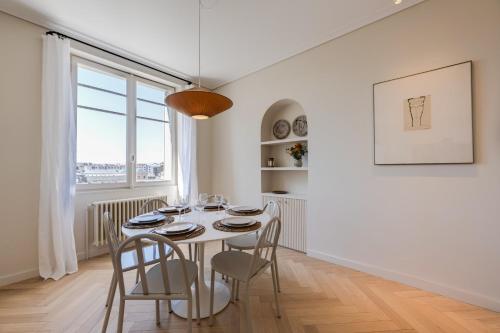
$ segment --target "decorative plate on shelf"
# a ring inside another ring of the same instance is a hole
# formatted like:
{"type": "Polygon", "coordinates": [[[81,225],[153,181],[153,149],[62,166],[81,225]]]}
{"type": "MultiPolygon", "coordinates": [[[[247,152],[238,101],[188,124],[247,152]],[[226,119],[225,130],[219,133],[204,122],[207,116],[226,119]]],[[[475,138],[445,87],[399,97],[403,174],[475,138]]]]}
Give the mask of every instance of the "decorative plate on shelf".
{"type": "Polygon", "coordinates": [[[308,132],[308,130],[307,119],[305,115],[301,115],[296,118],[293,122],[293,131],[295,135],[302,137],[307,136],[308,132]]]}
{"type": "Polygon", "coordinates": [[[287,120],[281,119],[277,121],[276,121],[273,126],[273,135],[278,139],[284,139],[289,136],[290,130],[290,124],[287,120]]]}

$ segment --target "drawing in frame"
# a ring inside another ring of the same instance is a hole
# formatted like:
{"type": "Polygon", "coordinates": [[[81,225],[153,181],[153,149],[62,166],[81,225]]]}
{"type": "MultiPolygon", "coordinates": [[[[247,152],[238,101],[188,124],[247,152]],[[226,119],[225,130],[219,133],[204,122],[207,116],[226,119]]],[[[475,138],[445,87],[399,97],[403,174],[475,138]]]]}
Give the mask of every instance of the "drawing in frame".
{"type": "Polygon", "coordinates": [[[472,109],[472,61],[447,66],[420,73],[373,84],[374,161],[374,165],[435,164],[467,164],[474,163],[472,109]]]}

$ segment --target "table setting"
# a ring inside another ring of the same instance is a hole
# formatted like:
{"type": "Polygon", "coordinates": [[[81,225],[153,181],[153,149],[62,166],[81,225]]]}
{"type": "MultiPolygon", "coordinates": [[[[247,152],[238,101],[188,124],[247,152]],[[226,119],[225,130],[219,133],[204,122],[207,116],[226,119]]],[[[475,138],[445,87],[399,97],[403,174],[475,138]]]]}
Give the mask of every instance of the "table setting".
{"type": "MultiPolygon", "coordinates": [[[[219,241],[254,232],[265,226],[270,220],[270,216],[259,207],[230,205],[223,196],[212,196],[214,202],[209,202],[210,196],[201,193],[193,206],[185,204],[160,208],[152,212],[135,217],[122,226],[122,232],[127,238],[138,234],[150,232],[164,236],[179,244],[195,244],[198,248],[198,271],[201,317],[204,318],[209,316],[209,280],[205,281],[204,266],[204,250],[206,242],[219,241]]],[[[230,290],[224,282],[216,281],[214,292],[214,314],[222,311],[230,301],[230,290]]],[[[173,311],[181,317],[187,318],[187,305],[185,301],[174,301],[172,306],[173,311]]]]}

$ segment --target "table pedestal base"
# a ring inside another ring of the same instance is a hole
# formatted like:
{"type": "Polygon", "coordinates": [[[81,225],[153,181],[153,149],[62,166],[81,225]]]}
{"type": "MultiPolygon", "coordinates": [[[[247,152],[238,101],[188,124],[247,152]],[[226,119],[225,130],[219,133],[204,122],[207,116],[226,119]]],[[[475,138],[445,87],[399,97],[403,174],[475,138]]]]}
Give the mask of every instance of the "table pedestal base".
{"type": "MultiPolygon", "coordinates": [[[[213,313],[215,314],[222,311],[228,304],[230,300],[230,291],[226,284],[215,280],[214,291],[214,304],[213,313]]],[[[210,294],[210,288],[206,286],[210,286],[210,280],[200,284],[199,296],[200,298],[200,318],[209,318],[210,294]]],[[[172,309],[175,314],[183,318],[187,318],[187,301],[177,300],[179,301],[172,301],[172,309]]],[[[193,286],[192,291],[193,298],[192,311],[193,321],[196,317],[196,311],[195,292],[193,286]]]]}

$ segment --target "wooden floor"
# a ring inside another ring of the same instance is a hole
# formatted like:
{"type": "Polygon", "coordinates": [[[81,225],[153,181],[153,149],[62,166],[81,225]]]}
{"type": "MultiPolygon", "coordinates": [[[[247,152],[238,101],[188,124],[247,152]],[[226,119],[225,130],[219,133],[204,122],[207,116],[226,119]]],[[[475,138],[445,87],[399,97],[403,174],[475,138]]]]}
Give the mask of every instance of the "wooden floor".
{"type": "MultiPolygon", "coordinates": [[[[278,249],[282,290],[280,296],[283,315],[281,319],[275,318],[272,302],[272,287],[269,273],[262,275],[250,291],[255,332],[266,332],[320,333],[325,332],[464,332],[500,332],[500,314],[434,294],[342,267],[326,263],[286,249],[278,249]]],[[[109,257],[104,256],[80,263],[79,272],[55,282],[33,279],[0,288],[0,332],[99,332],[105,310],[104,305],[106,294],[112,271],[109,257]]],[[[127,302],[125,317],[125,332],[186,332],[186,321],[168,313],[162,304],[161,327],[156,327],[154,317],[154,302],[127,302]]],[[[230,304],[216,319],[216,324],[211,328],[204,319],[201,326],[194,328],[194,332],[239,332],[239,304],[230,304]]],[[[117,312],[115,306],[107,332],[115,332],[117,312]]],[[[208,247],[207,256],[218,248],[215,244],[208,247]]],[[[130,281],[134,281],[134,274],[128,272],[130,281]]]]}

